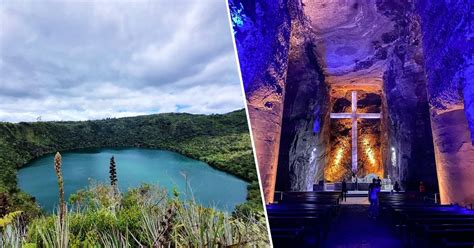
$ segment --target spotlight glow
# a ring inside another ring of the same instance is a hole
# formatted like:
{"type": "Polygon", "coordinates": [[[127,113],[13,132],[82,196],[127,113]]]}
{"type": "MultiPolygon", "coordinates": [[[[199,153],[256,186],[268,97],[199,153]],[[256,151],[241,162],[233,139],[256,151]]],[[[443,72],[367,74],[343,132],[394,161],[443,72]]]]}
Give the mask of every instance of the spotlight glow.
{"type": "Polygon", "coordinates": [[[374,168],[376,166],[376,162],[374,152],[372,148],[368,139],[366,138],[365,137],[363,141],[364,149],[365,153],[369,161],[374,168]]]}
{"type": "Polygon", "coordinates": [[[334,165],[338,167],[340,166],[340,163],[344,153],[344,151],[343,147],[340,147],[336,153],[335,159],[334,161],[334,165]]]}
{"type": "Polygon", "coordinates": [[[392,150],[391,157],[391,162],[393,167],[397,167],[397,162],[396,151],[394,147],[391,147],[391,152],[392,150]]]}

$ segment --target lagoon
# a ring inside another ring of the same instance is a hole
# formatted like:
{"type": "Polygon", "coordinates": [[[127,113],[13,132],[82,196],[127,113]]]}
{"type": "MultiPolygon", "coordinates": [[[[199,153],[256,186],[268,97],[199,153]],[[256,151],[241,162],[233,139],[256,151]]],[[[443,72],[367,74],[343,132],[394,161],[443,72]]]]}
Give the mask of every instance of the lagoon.
{"type": "MultiPolygon", "coordinates": [[[[246,202],[247,182],[229,174],[215,169],[203,162],[189,158],[177,153],[163,150],[136,148],[100,148],[96,149],[84,149],[66,152],[62,153],[64,183],[66,199],[73,193],[88,186],[91,180],[96,182],[109,183],[109,160],[113,155],[116,161],[119,190],[124,191],[131,187],[136,187],[143,183],[156,184],[167,189],[170,194],[175,187],[183,195],[192,193],[197,202],[205,206],[212,207],[226,211],[232,211],[236,205],[246,202]],[[182,175],[186,175],[187,181],[190,187],[186,187],[186,178],[182,175]]],[[[18,171],[18,185],[24,191],[35,197],[37,202],[48,212],[54,211],[58,203],[58,187],[54,167],[54,154],[49,154],[32,161],[18,171]]]]}

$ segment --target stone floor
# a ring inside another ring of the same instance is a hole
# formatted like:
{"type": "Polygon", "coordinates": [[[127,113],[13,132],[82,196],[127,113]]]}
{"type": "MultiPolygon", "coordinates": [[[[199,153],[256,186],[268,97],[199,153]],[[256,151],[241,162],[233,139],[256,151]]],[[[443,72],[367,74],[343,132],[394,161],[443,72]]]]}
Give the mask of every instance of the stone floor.
{"type": "MultiPolygon", "coordinates": [[[[389,225],[385,223],[380,219],[374,220],[367,217],[368,209],[368,205],[356,204],[358,205],[341,205],[340,214],[331,226],[326,243],[324,247],[331,248],[377,248],[381,247],[386,248],[397,248],[402,247],[401,240],[398,239],[389,225]]],[[[348,201],[360,200],[348,198],[348,201]]]]}

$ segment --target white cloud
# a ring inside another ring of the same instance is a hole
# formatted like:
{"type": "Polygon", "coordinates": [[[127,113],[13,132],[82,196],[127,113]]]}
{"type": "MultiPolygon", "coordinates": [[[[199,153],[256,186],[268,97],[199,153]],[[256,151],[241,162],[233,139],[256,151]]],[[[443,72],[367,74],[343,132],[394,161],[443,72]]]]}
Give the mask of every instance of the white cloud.
{"type": "Polygon", "coordinates": [[[188,1],[97,1],[3,1],[0,5],[0,89],[0,121],[34,121],[39,115],[44,120],[84,120],[167,112],[222,113],[245,107],[239,80],[224,0],[188,1]]]}

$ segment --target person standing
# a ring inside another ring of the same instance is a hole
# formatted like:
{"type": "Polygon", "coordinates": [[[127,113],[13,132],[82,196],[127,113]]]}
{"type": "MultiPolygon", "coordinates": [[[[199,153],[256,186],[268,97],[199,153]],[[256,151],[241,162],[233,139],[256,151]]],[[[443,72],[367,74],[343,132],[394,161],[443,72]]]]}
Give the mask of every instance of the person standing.
{"type": "Polygon", "coordinates": [[[380,178],[381,177],[377,177],[376,183],[378,187],[381,187],[382,181],[380,178]]]}
{"type": "Polygon", "coordinates": [[[369,211],[369,217],[375,219],[378,215],[378,195],[380,191],[380,187],[377,182],[377,179],[373,178],[372,182],[369,186],[368,195],[370,204],[369,211]]]}
{"type": "Polygon", "coordinates": [[[424,181],[420,181],[419,186],[419,193],[423,195],[425,194],[426,190],[426,188],[423,182],[424,181]]]}
{"type": "Polygon", "coordinates": [[[341,200],[345,202],[347,201],[347,191],[348,193],[347,185],[345,180],[344,178],[341,184],[342,188],[341,189],[342,198],[341,200]]]}

